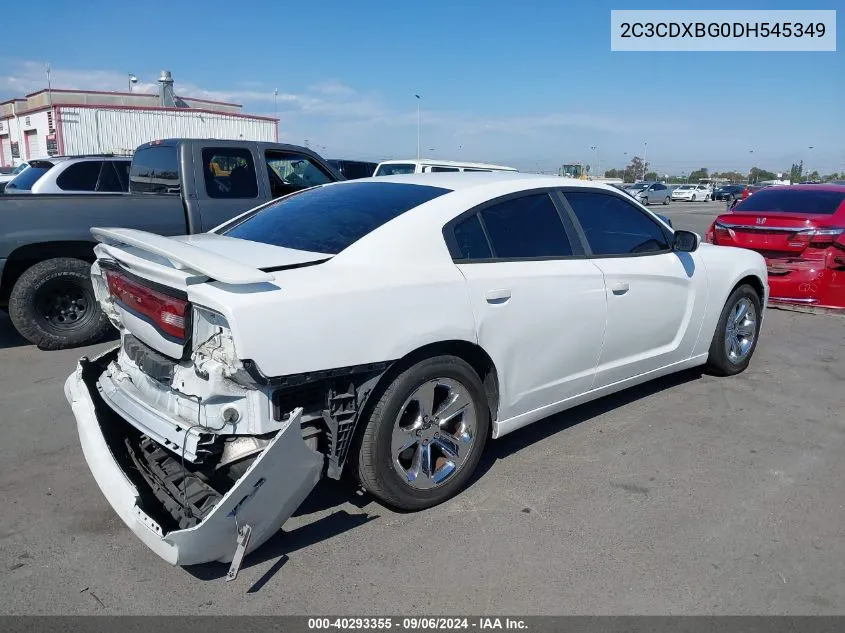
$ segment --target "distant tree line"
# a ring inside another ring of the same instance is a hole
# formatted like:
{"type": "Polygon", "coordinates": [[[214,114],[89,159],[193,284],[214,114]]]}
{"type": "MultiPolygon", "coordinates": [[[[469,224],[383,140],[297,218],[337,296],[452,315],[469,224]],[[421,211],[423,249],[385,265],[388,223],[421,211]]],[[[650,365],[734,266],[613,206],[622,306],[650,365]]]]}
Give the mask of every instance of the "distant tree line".
{"type": "MultiPolygon", "coordinates": [[[[772,180],[778,180],[778,173],[782,174],[780,179],[789,180],[793,183],[805,181],[824,181],[845,179],[845,174],[834,173],[821,176],[817,170],[808,173],[804,171],[803,161],[792,164],[790,169],[777,172],[766,170],[756,166],[751,168],[749,172],[744,174],[736,171],[715,172],[710,173],[708,168],[704,167],[694,170],[688,175],[672,175],[666,178],[667,182],[674,183],[686,182],[697,183],[700,179],[713,178],[727,180],[731,182],[742,182],[755,183],[772,180]]],[[[623,169],[609,169],[605,171],[604,178],[620,178],[628,184],[639,180],[659,180],[659,175],[654,171],[649,171],[649,164],[640,157],[634,156],[629,164],[623,169]]]]}

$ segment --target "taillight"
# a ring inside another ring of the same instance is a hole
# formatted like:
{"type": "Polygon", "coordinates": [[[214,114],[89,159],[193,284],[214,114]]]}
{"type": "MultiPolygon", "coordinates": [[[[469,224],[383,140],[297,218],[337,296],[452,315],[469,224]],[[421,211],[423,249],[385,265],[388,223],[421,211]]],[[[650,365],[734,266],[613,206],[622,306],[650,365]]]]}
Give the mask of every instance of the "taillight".
{"type": "Polygon", "coordinates": [[[814,248],[826,248],[834,244],[840,236],[842,236],[845,229],[841,228],[828,228],[824,229],[808,229],[797,232],[789,237],[790,244],[799,245],[802,243],[814,248]]]}
{"type": "Polygon", "coordinates": [[[728,228],[716,221],[713,225],[710,232],[707,234],[711,236],[710,243],[716,244],[718,239],[720,238],[724,239],[730,237],[730,232],[728,228]]]}
{"type": "Polygon", "coordinates": [[[135,282],[124,275],[113,271],[106,271],[105,274],[110,294],[122,303],[126,308],[149,318],[157,328],[167,335],[181,340],[185,340],[185,333],[186,313],[188,305],[187,301],[167,295],[135,282]]]}

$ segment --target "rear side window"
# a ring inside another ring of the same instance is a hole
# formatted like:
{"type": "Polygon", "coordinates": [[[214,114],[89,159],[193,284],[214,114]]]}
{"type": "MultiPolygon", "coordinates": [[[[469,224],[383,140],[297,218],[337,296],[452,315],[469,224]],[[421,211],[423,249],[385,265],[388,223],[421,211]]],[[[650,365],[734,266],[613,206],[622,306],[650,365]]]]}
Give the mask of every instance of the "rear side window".
{"type": "Polygon", "coordinates": [[[431,172],[457,172],[461,171],[457,168],[453,167],[432,166],[429,170],[431,172]]]}
{"type": "Polygon", "coordinates": [[[227,236],[299,250],[330,254],[336,254],[384,224],[413,208],[449,192],[448,189],[419,185],[365,181],[348,181],[341,184],[317,187],[301,191],[265,207],[222,233],[227,236]]]}
{"type": "Polygon", "coordinates": [[[667,237],[656,221],[652,219],[632,204],[617,196],[598,192],[566,192],[565,196],[572,208],[584,232],[593,254],[599,256],[624,256],[628,255],[664,252],[670,250],[667,237]]]}
{"type": "Polygon", "coordinates": [[[211,198],[256,198],[258,194],[257,178],[253,159],[249,150],[242,148],[204,148],[202,152],[205,185],[207,194],[211,198]]]}
{"type": "Polygon", "coordinates": [[[489,259],[493,256],[486,236],[483,229],[478,215],[474,215],[469,218],[456,225],[454,229],[454,237],[462,259],[472,260],[475,259],[489,259]]]}
{"type": "Polygon", "coordinates": [[[512,199],[484,208],[480,215],[491,241],[494,258],[524,258],[569,256],[573,254],[572,248],[557,210],[549,195],[542,193],[512,199]]]}
{"type": "Polygon", "coordinates": [[[845,200],[845,192],[817,190],[798,190],[782,189],[778,187],[767,187],[756,192],[734,208],[733,212],[785,212],[833,215],[845,200]]]}
{"type": "Polygon", "coordinates": [[[84,161],[70,165],[57,177],[56,182],[59,188],[65,191],[95,191],[100,174],[103,165],[103,161],[84,161]]]}
{"type": "Polygon", "coordinates": [[[18,174],[15,178],[6,185],[6,189],[13,190],[29,191],[32,187],[51,167],[43,166],[31,166],[18,174]]]}
{"type": "Polygon", "coordinates": [[[130,171],[130,191],[142,193],[173,194],[179,194],[181,190],[178,155],[177,147],[160,145],[140,149],[134,154],[130,171]]]}

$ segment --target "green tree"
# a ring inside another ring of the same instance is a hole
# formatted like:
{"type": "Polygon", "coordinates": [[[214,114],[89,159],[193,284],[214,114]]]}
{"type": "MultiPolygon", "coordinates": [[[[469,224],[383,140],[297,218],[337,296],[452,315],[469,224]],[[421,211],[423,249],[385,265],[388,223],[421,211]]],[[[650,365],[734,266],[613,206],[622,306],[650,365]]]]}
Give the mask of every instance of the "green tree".
{"type": "Polygon", "coordinates": [[[696,182],[701,179],[709,177],[709,173],[707,167],[703,167],[690,173],[689,178],[689,182],[696,182]]]}
{"type": "Polygon", "coordinates": [[[748,179],[749,183],[756,183],[762,181],[769,180],[773,180],[777,178],[776,174],[772,172],[761,169],[757,167],[752,167],[749,173],[748,179]]]}
{"type": "Polygon", "coordinates": [[[643,161],[643,159],[637,156],[634,156],[629,164],[624,171],[624,182],[634,182],[644,176],[648,169],[648,163],[643,161]]]}
{"type": "Polygon", "coordinates": [[[606,171],[604,176],[607,178],[620,178],[624,179],[624,173],[625,173],[623,169],[617,169],[613,168],[606,171]]]}
{"type": "Polygon", "coordinates": [[[651,181],[655,181],[659,179],[657,173],[652,171],[645,173],[645,175],[644,180],[651,181]]]}
{"type": "Polygon", "coordinates": [[[793,163],[790,170],[790,181],[793,183],[799,182],[803,180],[803,161],[801,161],[797,164],[793,163]]]}
{"type": "Polygon", "coordinates": [[[820,176],[818,171],[814,170],[813,172],[808,175],[807,180],[815,182],[820,180],[820,176]]]}
{"type": "Polygon", "coordinates": [[[731,182],[739,182],[744,180],[744,176],[738,172],[734,171],[728,171],[724,172],[714,172],[712,176],[715,178],[723,179],[727,180],[731,182]]]}

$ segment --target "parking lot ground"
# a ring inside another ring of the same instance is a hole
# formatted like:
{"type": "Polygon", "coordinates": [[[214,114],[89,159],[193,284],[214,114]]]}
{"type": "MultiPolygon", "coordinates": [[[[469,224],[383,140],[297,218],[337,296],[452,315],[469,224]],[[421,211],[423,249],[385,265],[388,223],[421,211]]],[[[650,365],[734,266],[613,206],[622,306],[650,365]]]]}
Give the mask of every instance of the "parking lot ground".
{"type": "Polygon", "coordinates": [[[545,420],[490,443],[475,483],[451,501],[424,512],[399,514],[376,503],[345,482],[323,482],[278,535],[248,558],[236,582],[224,582],[226,565],[215,564],[186,569],[168,566],[131,534],[108,506],[88,472],[61,385],[79,356],[95,349],[40,352],[14,336],[6,318],[0,318],[0,401],[4,413],[0,460],[0,488],[5,509],[0,516],[0,612],[15,614],[491,614],[832,614],[845,612],[845,417],[845,319],[770,310],[765,320],[759,348],[748,371],[734,378],[716,378],[693,371],[656,381],[545,420]]]}

